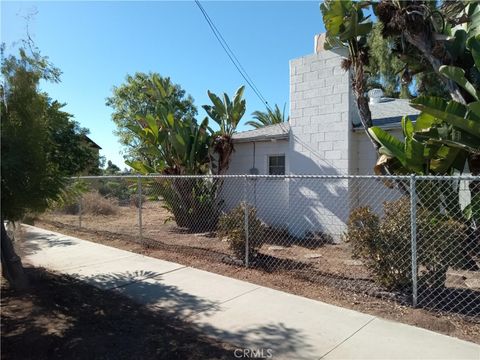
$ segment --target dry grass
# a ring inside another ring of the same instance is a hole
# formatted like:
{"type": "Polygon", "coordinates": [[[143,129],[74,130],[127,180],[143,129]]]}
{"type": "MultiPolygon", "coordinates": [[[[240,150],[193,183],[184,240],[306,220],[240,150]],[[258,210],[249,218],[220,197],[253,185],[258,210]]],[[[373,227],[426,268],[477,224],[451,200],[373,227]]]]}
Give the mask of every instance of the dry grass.
{"type": "Polygon", "coordinates": [[[91,192],[84,194],[82,204],[82,212],[86,214],[99,215],[113,215],[117,214],[118,210],[118,204],[112,199],[106,198],[101,195],[97,192],[91,192]]]}

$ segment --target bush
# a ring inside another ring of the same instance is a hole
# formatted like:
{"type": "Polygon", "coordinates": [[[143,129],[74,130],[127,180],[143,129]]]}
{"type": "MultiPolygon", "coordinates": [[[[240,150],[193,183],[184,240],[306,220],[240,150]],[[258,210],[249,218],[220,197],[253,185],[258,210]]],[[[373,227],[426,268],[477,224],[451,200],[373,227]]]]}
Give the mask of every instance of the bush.
{"type": "Polygon", "coordinates": [[[61,190],[58,197],[53,201],[49,201],[49,209],[59,211],[63,213],[71,215],[75,215],[79,213],[79,199],[81,199],[84,193],[88,192],[88,186],[86,182],[82,180],[77,180],[70,183],[61,190]]]}
{"type": "Polygon", "coordinates": [[[263,243],[264,227],[262,223],[257,217],[255,208],[242,202],[228,213],[221,216],[218,223],[218,234],[221,239],[226,239],[229,243],[230,248],[238,259],[245,261],[245,248],[246,244],[245,227],[245,208],[247,205],[248,213],[248,230],[249,259],[253,258],[257,253],[263,243]]]}
{"type": "Polygon", "coordinates": [[[112,215],[116,214],[118,210],[118,206],[113,199],[103,197],[100,193],[96,192],[89,192],[84,195],[82,201],[82,212],[86,214],[101,215],[112,215]]]}
{"type": "Polygon", "coordinates": [[[220,213],[220,207],[221,201],[218,196],[219,190],[217,182],[201,179],[188,179],[181,179],[165,180],[155,184],[155,191],[158,198],[163,198],[163,207],[172,213],[177,226],[188,229],[189,231],[200,232],[212,231],[216,229],[220,213]]]}
{"type": "MultiPolygon", "coordinates": [[[[403,198],[397,201],[384,203],[384,216],[381,218],[368,207],[361,207],[352,211],[347,224],[347,240],[351,243],[353,255],[360,258],[372,272],[377,282],[390,290],[403,290],[411,286],[411,248],[410,203],[408,198],[403,198]]],[[[421,208],[417,208],[417,263],[421,271],[419,275],[420,286],[439,288],[444,286],[447,272],[449,266],[461,266],[462,262],[466,260],[463,250],[467,242],[467,227],[459,221],[443,215],[421,208]]]]}
{"type": "Polygon", "coordinates": [[[129,203],[131,194],[134,190],[126,181],[122,180],[108,180],[106,181],[102,180],[100,185],[98,189],[99,194],[105,197],[111,198],[115,198],[117,200],[122,203],[129,203]]]}

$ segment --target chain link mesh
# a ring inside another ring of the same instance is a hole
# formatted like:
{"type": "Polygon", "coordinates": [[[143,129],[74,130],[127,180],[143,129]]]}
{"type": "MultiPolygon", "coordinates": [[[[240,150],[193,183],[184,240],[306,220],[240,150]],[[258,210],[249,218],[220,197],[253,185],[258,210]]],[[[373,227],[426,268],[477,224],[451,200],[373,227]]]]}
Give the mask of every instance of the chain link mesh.
{"type": "Polygon", "coordinates": [[[221,262],[234,266],[254,268],[264,272],[285,274],[306,280],[313,286],[320,284],[350,292],[391,299],[402,303],[465,317],[476,322],[480,321],[480,234],[478,224],[480,178],[345,176],[249,176],[165,176],[85,177],[73,179],[64,199],[43,216],[42,220],[52,222],[61,227],[80,228],[103,235],[132,239],[144,245],[174,252],[180,256],[192,256],[210,263],[221,262]]]}

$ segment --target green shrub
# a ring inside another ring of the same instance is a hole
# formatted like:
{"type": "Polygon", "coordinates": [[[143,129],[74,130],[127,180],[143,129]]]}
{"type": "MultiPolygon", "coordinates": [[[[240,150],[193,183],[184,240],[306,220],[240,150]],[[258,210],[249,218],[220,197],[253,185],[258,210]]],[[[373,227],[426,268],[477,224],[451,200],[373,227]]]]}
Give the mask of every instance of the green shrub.
{"type": "MultiPolygon", "coordinates": [[[[403,290],[411,286],[411,223],[410,203],[408,198],[403,198],[397,201],[384,203],[384,214],[382,219],[368,207],[360,207],[351,212],[347,225],[347,239],[351,244],[353,255],[360,258],[372,272],[377,282],[391,290],[403,290]]],[[[463,250],[467,241],[467,227],[459,221],[443,215],[421,208],[417,208],[417,263],[420,270],[419,279],[420,285],[435,288],[444,287],[448,266],[461,266],[462,262],[466,260],[463,250]]]]}
{"type": "Polygon", "coordinates": [[[238,259],[245,260],[246,251],[245,216],[245,210],[247,206],[248,218],[248,232],[249,258],[251,259],[255,256],[262,245],[264,232],[264,226],[257,216],[255,208],[244,203],[241,203],[230,211],[230,212],[221,216],[218,223],[218,234],[220,238],[228,241],[230,248],[238,259]]]}
{"type": "Polygon", "coordinates": [[[85,181],[81,180],[75,180],[64,187],[60,192],[56,199],[49,201],[49,209],[58,211],[65,214],[75,215],[79,213],[79,202],[83,195],[88,192],[88,185],[85,181]]]}
{"type": "MultiPolygon", "coordinates": [[[[188,179],[169,179],[160,181],[154,184],[154,188],[157,198],[163,199],[163,207],[172,214],[177,226],[196,232],[215,231],[220,214],[220,205],[221,201],[218,195],[219,191],[217,182],[213,182],[207,179],[188,179]]],[[[155,193],[150,190],[150,194],[155,193]]]]}
{"type": "Polygon", "coordinates": [[[120,202],[125,203],[130,202],[130,197],[132,193],[135,189],[125,181],[121,180],[101,180],[100,186],[98,188],[98,193],[104,197],[114,198],[120,202]]]}

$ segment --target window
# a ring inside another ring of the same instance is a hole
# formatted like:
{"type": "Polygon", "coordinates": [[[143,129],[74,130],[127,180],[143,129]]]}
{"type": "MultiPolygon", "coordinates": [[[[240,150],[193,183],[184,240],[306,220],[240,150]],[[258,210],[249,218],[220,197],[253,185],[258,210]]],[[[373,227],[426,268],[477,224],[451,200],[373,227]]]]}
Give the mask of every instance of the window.
{"type": "Polygon", "coordinates": [[[268,157],[268,174],[271,175],[285,175],[285,155],[272,155],[268,157]]]}

